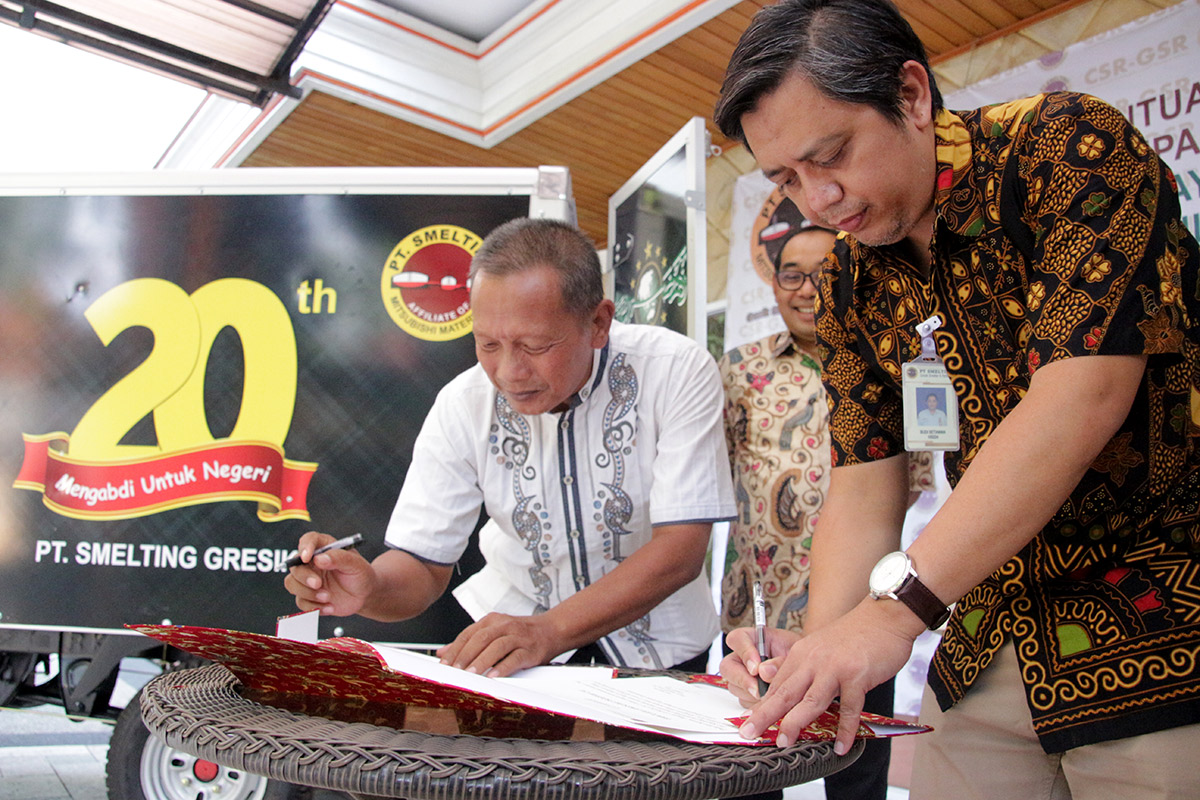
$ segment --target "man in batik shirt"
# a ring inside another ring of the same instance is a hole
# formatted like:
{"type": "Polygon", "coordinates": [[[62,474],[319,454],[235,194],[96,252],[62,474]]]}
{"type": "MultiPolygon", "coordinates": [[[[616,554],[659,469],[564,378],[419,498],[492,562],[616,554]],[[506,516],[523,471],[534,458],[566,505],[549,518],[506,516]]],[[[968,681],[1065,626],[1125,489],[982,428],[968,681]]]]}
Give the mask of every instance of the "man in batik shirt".
{"type": "MultiPolygon", "coordinates": [[[[963,113],[944,110],[918,37],[887,0],[790,0],[761,10],[735,50],[715,116],[724,133],[745,140],[764,171],[813,219],[845,231],[819,297],[818,346],[830,399],[835,468],[814,541],[809,618],[820,617],[820,628],[804,638],[774,631],[763,675],[772,686],[743,729],[749,737],[781,717],[780,738],[786,744],[837,695],[842,701],[837,751],[849,747],[865,691],[895,673],[908,657],[914,637],[956,605],[930,669],[930,687],[922,704],[936,730],[918,742],[912,796],[923,797],[1100,797],[1183,797],[1200,791],[1192,759],[1200,749],[1200,470],[1196,402],[1200,380],[1197,243],[1182,226],[1173,175],[1117,110],[1093,98],[1062,92],[963,113]],[[890,553],[904,497],[901,366],[922,352],[914,326],[934,316],[942,326],[932,334],[959,403],[961,449],[945,460],[954,491],[906,554],[890,553]]],[[[752,698],[759,660],[744,628],[728,637],[734,653],[721,668],[742,696],[752,698]]]]}
{"type": "Polygon", "coordinates": [[[791,202],[774,192],[764,205],[764,213],[770,212],[772,238],[757,243],[773,266],[772,289],[785,330],[730,350],[719,362],[725,395],[725,433],[730,455],[738,513],[730,526],[722,590],[722,629],[727,632],[753,623],[752,584],[761,581],[769,626],[802,630],[806,611],[811,536],[827,486],[830,464],[826,401],[817,360],[814,309],[822,264],[834,245],[834,232],[810,225],[791,202]]]}
{"type": "MultiPolygon", "coordinates": [[[[814,309],[823,265],[835,242],[835,232],[811,225],[789,200],[773,192],[763,207],[770,210],[770,240],[759,243],[774,266],[772,287],[785,330],[729,351],[719,363],[725,391],[725,426],[739,515],[730,524],[722,591],[722,628],[726,632],[753,624],[752,585],[756,580],[762,584],[768,625],[801,632],[807,607],[812,535],[828,485],[831,465],[827,402],[816,354],[816,329],[814,309]]],[[[882,800],[887,794],[890,747],[887,739],[872,741],[854,764],[824,779],[827,799],[882,800]]],[[[932,452],[913,453],[909,466],[913,500],[934,487],[932,452]]],[[[869,691],[864,710],[888,716],[892,715],[894,683],[889,680],[869,691]]],[[[782,797],[781,791],[754,797],[782,797]]]]}

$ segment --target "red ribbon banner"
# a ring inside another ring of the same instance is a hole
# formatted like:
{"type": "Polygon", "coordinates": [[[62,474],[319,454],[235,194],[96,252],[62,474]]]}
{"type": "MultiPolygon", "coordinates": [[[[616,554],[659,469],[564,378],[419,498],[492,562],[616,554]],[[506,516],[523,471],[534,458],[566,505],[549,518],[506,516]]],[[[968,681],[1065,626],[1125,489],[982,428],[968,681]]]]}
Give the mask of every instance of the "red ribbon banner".
{"type": "Polygon", "coordinates": [[[310,520],[307,508],[307,489],[318,464],[285,459],[282,448],[262,441],[225,441],[145,458],[104,462],[75,459],[68,454],[69,435],[61,432],[37,436],[23,434],[26,453],[14,487],[43,493],[43,504],[60,515],[81,519],[124,519],[153,514],[170,509],[215,502],[236,501],[257,501],[259,519],[268,522],[290,519],[310,520]]]}

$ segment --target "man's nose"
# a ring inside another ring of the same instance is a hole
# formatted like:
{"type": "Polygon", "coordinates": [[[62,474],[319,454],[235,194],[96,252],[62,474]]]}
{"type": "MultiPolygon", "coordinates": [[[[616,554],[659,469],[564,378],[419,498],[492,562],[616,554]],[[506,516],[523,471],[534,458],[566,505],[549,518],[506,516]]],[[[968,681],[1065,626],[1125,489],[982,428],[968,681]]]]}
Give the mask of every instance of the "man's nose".
{"type": "Polygon", "coordinates": [[[822,180],[818,179],[807,182],[804,188],[805,200],[810,209],[818,216],[822,216],[831,208],[842,200],[843,194],[839,184],[835,181],[826,179],[822,180]]]}
{"type": "Polygon", "coordinates": [[[509,350],[500,353],[497,359],[496,371],[497,377],[501,382],[508,383],[518,382],[528,377],[529,373],[528,361],[523,354],[516,350],[509,350]]]}

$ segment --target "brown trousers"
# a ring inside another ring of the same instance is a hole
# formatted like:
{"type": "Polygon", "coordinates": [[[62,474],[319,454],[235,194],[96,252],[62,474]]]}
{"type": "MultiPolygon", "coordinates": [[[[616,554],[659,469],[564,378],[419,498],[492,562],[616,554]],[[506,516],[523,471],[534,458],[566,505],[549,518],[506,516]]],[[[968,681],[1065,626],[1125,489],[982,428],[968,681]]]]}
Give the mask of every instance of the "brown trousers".
{"type": "Polygon", "coordinates": [[[931,690],[926,685],[921,708],[921,722],[935,727],[935,732],[919,735],[915,750],[910,800],[1179,800],[1200,798],[1200,724],[1084,746],[1056,754],[1045,754],[1035,736],[1013,645],[1008,642],[964,698],[947,712],[941,712],[931,690]]]}

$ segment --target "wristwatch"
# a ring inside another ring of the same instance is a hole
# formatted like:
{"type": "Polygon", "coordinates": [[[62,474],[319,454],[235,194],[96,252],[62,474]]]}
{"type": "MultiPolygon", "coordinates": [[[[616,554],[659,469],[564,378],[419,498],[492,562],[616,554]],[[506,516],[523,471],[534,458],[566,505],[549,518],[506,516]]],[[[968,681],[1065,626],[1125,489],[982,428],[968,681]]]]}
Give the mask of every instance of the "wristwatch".
{"type": "Polygon", "coordinates": [[[896,551],[886,555],[879,560],[870,573],[869,582],[870,595],[875,599],[889,598],[904,602],[931,631],[943,626],[950,614],[950,609],[937,598],[935,594],[919,580],[911,559],[904,551],[896,551]]]}

